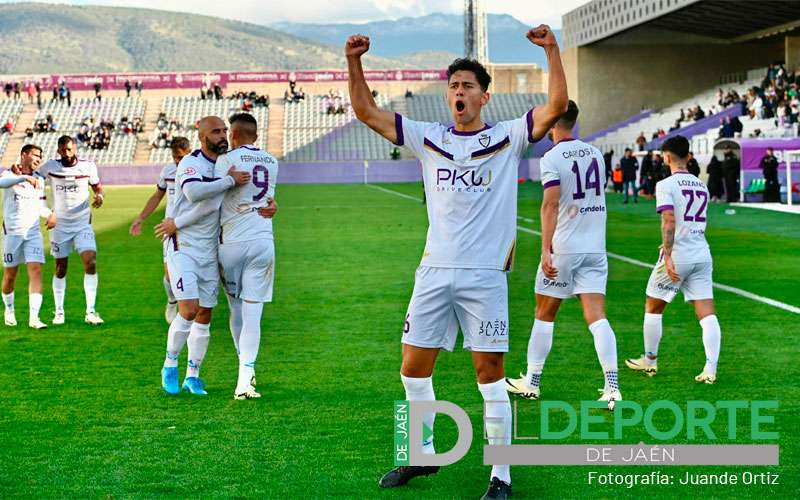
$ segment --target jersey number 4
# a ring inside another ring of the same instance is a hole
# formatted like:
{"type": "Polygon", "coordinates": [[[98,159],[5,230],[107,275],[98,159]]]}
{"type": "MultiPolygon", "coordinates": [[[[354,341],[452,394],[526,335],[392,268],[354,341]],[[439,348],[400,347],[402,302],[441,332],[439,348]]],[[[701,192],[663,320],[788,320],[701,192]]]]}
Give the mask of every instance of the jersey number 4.
{"type": "Polygon", "coordinates": [[[253,201],[260,201],[268,191],[269,187],[269,171],[264,165],[254,165],[252,172],[252,182],[256,187],[262,190],[252,197],[253,201]]]}
{"type": "Polygon", "coordinates": [[[599,167],[596,159],[593,158],[585,174],[585,184],[582,185],[581,173],[577,161],[573,161],[572,171],[575,175],[576,179],[576,190],[573,194],[573,200],[584,199],[586,196],[586,192],[593,188],[595,189],[595,195],[598,196],[601,194],[601,187],[600,182],[599,167]]]}

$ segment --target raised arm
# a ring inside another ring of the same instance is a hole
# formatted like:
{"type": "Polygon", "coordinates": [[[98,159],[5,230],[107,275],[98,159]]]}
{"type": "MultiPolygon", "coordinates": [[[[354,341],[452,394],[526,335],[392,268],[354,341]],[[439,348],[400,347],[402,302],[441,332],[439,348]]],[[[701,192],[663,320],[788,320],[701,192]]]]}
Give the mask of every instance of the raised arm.
{"type": "Polygon", "coordinates": [[[348,80],[351,105],[358,120],[362,122],[394,144],[397,144],[397,137],[394,113],[380,109],[375,102],[364,76],[361,60],[361,56],[369,50],[370,42],[369,37],[361,35],[355,35],[348,38],[345,47],[345,51],[348,67],[348,80]]]}
{"type": "Polygon", "coordinates": [[[543,273],[550,279],[555,279],[559,271],[552,264],[551,256],[552,248],[552,240],[556,229],[560,198],[560,187],[557,183],[553,185],[545,187],[544,192],[540,215],[542,232],[541,237],[542,244],[541,259],[543,273]]]}
{"type": "Polygon", "coordinates": [[[533,116],[533,127],[532,138],[537,141],[544,136],[567,109],[568,103],[568,96],[566,80],[560,56],[560,51],[555,36],[548,25],[541,25],[536,28],[529,30],[526,36],[528,40],[544,49],[548,63],[548,100],[546,104],[535,108],[533,116]]]}
{"type": "Polygon", "coordinates": [[[235,167],[231,166],[225,177],[211,182],[186,182],[182,188],[187,199],[193,203],[196,203],[208,199],[229,189],[235,186],[239,186],[249,183],[251,177],[248,172],[236,171],[235,167]]]}

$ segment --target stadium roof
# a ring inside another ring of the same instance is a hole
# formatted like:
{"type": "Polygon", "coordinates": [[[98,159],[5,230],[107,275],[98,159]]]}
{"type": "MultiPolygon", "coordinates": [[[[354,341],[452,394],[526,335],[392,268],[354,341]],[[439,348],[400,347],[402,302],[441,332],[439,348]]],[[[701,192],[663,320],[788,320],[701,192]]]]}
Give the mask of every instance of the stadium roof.
{"type": "MultiPolygon", "coordinates": [[[[653,28],[686,34],[691,37],[702,37],[709,42],[724,43],[734,43],[790,33],[800,32],[800,3],[796,0],[594,0],[566,14],[563,19],[565,47],[572,47],[586,45],[604,40],[627,32],[636,33],[653,28]]],[[[696,38],[662,39],[661,43],[683,43],[696,38]]]]}

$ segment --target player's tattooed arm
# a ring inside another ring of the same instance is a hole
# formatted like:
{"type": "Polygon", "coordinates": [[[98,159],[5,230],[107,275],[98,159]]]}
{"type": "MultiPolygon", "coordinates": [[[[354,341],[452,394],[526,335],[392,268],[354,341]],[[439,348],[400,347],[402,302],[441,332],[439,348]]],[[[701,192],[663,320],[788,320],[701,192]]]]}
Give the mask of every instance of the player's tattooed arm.
{"type": "Polygon", "coordinates": [[[673,282],[678,282],[680,279],[673,262],[672,257],[672,251],[674,246],[675,230],[675,218],[674,211],[670,210],[664,210],[662,213],[662,248],[667,274],[673,282]]]}
{"type": "Polygon", "coordinates": [[[543,48],[547,58],[549,71],[548,82],[548,100],[545,105],[535,108],[533,118],[533,127],[532,138],[537,141],[544,136],[567,109],[568,103],[568,96],[566,79],[560,55],[560,51],[554,34],[548,25],[541,25],[528,31],[526,36],[530,42],[543,48]]]}
{"type": "Polygon", "coordinates": [[[345,43],[345,53],[348,66],[348,82],[351,105],[358,120],[362,122],[394,144],[398,143],[394,113],[379,108],[374,99],[365,79],[361,61],[361,57],[369,50],[370,42],[369,37],[361,35],[352,35],[345,43]]]}

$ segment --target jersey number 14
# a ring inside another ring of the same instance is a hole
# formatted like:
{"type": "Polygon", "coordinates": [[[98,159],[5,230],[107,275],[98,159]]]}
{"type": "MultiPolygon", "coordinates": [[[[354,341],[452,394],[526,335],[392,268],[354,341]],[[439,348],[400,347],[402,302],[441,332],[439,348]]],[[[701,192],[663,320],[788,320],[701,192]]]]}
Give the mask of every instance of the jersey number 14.
{"type": "Polygon", "coordinates": [[[577,160],[573,162],[572,171],[575,175],[576,179],[576,190],[573,194],[573,200],[584,199],[586,196],[586,192],[593,188],[595,189],[595,195],[599,196],[601,192],[599,169],[598,163],[596,159],[593,158],[585,174],[585,184],[582,185],[582,180],[577,160]]]}

